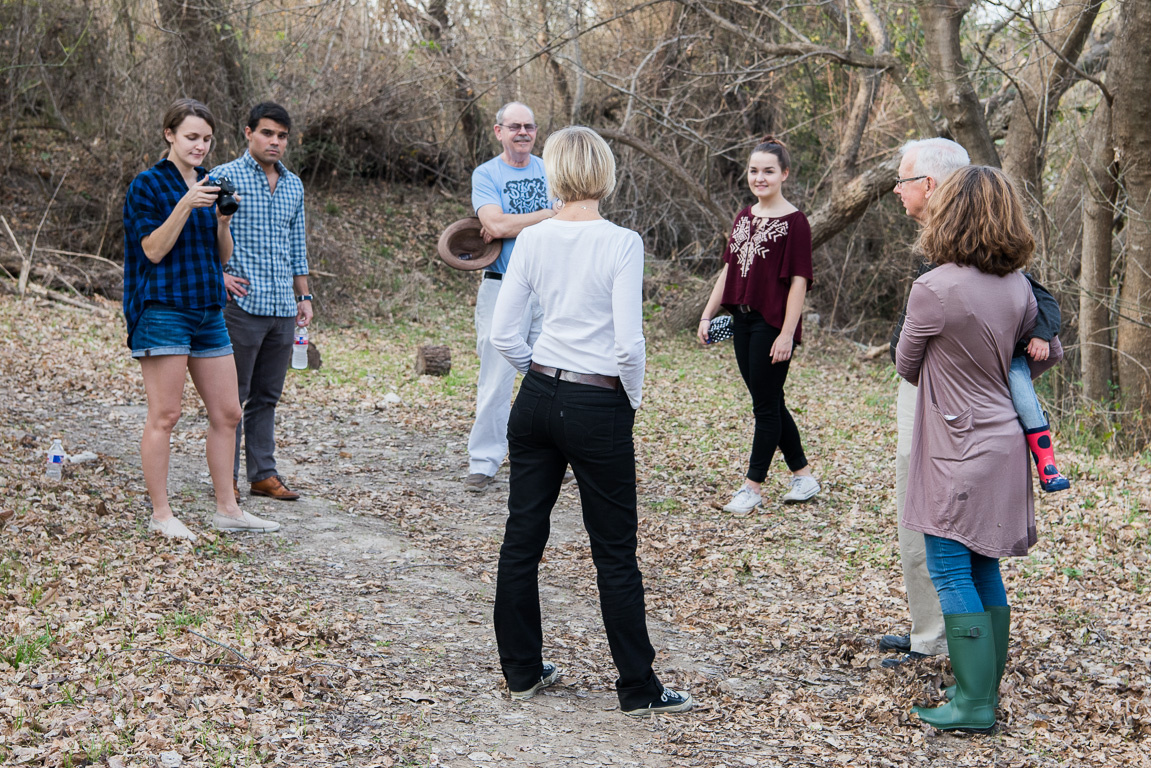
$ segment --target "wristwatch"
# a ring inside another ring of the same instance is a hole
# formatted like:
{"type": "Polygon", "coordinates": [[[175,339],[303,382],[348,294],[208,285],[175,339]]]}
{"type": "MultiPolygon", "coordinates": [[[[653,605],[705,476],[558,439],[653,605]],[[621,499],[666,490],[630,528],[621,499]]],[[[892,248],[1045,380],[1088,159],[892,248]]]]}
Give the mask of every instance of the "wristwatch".
{"type": "Polygon", "coordinates": [[[313,301],[313,295],[309,293],[310,294],[297,295],[296,298],[297,303],[305,301],[313,301]]]}

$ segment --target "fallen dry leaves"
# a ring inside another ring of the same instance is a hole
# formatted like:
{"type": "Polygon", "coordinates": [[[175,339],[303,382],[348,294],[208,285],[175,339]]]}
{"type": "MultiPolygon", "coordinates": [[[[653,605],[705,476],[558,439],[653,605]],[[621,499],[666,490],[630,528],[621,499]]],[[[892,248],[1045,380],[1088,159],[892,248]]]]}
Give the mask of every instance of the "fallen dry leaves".
{"type": "MultiPolygon", "coordinates": [[[[642,514],[640,554],[652,620],[675,630],[693,661],[659,671],[666,681],[689,688],[701,706],[644,734],[670,765],[903,765],[945,760],[952,765],[1148,765],[1145,742],[1151,731],[1151,608],[1147,603],[1151,469],[1147,459],[1099,456],[1058,445],[1073,491],[1037,499],[1041,541],[1028,558],[1004,561],[1005,577],[1015,611],[1011,656],[1001,693],[1000,728],[991,736],[952,737],[933,734],[908,714],[912,704],[938,700],[949,675],[943,659],[883,671],[874,640],[907,625],[893,522],[894,380],[886,361],[859,361],[850,346],[816,333],[793,365],[787,394],[823,491],[814,503],[790,507],[772,502],[752,515],[736,518],[718,511],[740,480],[749,438],[749,405],[728,346],[701,350],[684,337],[650,339],[646,399],[636,424],[642,514]]],[[[322,599],[274,567],[269,549],[214,536],[195,548],[147,535],[139,466],[107,455],[70,467],[64,485],[43,480],[44,424],[71,421],[70,435],[123,430],[116,417],[144,403],[138,372],[126,355],[120,326],[108,327],[74,310],[0,299],[4,372],[0,462],[0,765],[152,765],[162,752],[204,765],[437,765],[417,720],[434,721],[444,683],[371,658],[361,608],[338,592],[322,599]]],[[[429,324],[319,330],[325,368],[288,384],[281,439],[299,462],[320,465],[340,488],[343,511],[382,518],[452,573],[490,594],[500,536],[461,524],[469,499],[430,492],[413,478],[441,467],[443,450],[459,452],[470,424],[475,367],[467,305],[448,307],[429,324]],[[453,374],[444,379],[413,376],[416,343],[446,343],[455,350],[453,374]],[[403,450],[407,475],[384,479],[373,471],[403,450]],[[369,439],[380,424],[411,438],[369,439]]],[[[615,673],[597,627],[555,620],[548,647],[571,658],[571,675],[597,690],[610,690],[615,673]]],[[[572,540],[548,550],[543,576],[594,606],[596,595],[586,543],[572,540]]],[[[174,453],[202,454],[202,424],[187,418],[174,435],[174,453]]],[[[515,760],[504,751],[469,752],[470,763],[515,760]]],[[[785,472],[776,466],[766,487],[780,497],[785,472]]],[[[184,413],[203,414],[189,386],[184,413]]],[[[360,581],[355,594],[379,592],[379,582],[360,581]]],[[[204,489],[175,489],[190,501],[204,489]]]]}

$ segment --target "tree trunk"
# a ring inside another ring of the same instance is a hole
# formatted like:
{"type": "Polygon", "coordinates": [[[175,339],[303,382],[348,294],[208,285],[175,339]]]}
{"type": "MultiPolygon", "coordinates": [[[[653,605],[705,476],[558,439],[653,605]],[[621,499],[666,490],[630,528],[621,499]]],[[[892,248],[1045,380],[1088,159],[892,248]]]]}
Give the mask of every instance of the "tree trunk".
{"type": "MultiPolygon", "coordinates": [[[[217,141],[226,152],[237,147],[249,107],[250,81],[242,64],[243,55],[236,35],[222,33],[232,10],[228,0],[198,0],[194,4],[183,0],[157,0],[157,7],[162,25],[180,33],[174,41],[175,46],[171,76],[174,89],[173,97],[189,97],[201,101],[211,109],[218,123],[215,133],[217,141]]],[[[216,160],[221,161],[229,159],[217,153],[216,160]]]]}
{"type": "Polygon", "coordinates": [[[961,47],[960,32],[962,21],[971,5],[971,0],[918,0],[926,41],[926,47],[939,108],[946,117],[952,138],[965,147],[974,163],[999,167],[1000,159],[983,115],[982,107],[971,83],[961,47]]]}
{"type": "Polygon", "coordinates": [[[1061,98],[1074,81],[1071,63],[1077,61],[1097,17],[1101,0],[1064,0],[1051,15],[1051,22],[1041,34],[1051,48],[1037,40],[1022,74],[1016,78],[1018,93],[1012,104],[1010,120],[1001,158],[1003,170],[1015,180],[1028,203],[1031,222],[1042,254],[1047,252],[1046,223],[1043,213],[1042,173],[1044,168],[1048,133],[1061,98]]]}
{"type": "Polygon", "coordinates": [[[458,112],[456,119],[459,124],[465,147],[464,153],[466,163],[470,168],[487,159],[487,133],[475,99],[475,90],[462,62],[455,61],[455,41],[448,35],[449,23],[446,0],[431,0],[428,6],[423,28],[424,35],[437,46],[438,53],[447,63],[450,70],[454,73],[455,101],[458,112]]]}
{"type": "Polygon", "coordinates": [[[1079,308],[1079,328],[1081,375],[1084,397],[1097,403],[1109,399],[1112,376],[1111,305],[1111,269],[1112,235],[1117,187],[1115,176],[1111,106],[1102,98],[1087,132],[1089,144],[1080,155],[1086,159],[1082,222],[1083,232],[1082,237],[1079,308]]]}
{"type": "Polygon", "coordinates": [[[865,70],[859,73],[853,73],[857,82],[857,89],[848,118],[842,125],[842,133],[836,155],[833,161],[832,180],[833,188],[850,183],[856,174],[859,153],[865,131],[869,122],[871,109],[879,92],[883,76],[881,71],[865,70]]]}
{"type": "Polygon", "coordinates": [[[319,370],[322,366],[322,357],[320,351],[314,342],[309,342],[307,349],[307,368],[314,370],[319,370]]]}
{"type": "Polygon", "coordinates": [[[451,369],[451,355],[449,346],[421,346],[417,348],[416,369],[417,375],[428,375],[443,376],[448,374],[451,369]]]}
{"type": "Polygon", "coordinates": [[[809,217],[812,231],[812,246],[816,248],[828,241],[863,215],[871,204],[884,195],[891,192],[898,177],[898,157],[893,157],[886,162],[861,173],[849,182],[833,189],[830,199],[809,217]]]}
{"type": "MultiPolygon", "coordinates": [[[[560,112],[570,121],[572,119],[573,103],[568,81],[564,70],[557,58],[550,53],[542,53],[541,59],[546,67],[554,85],[555,93],[559,98],[562,105],[560,112]]],[[[537,38],[537,42],[541,50],[546,51],[552,43],[549,25],[549,0],[539,0],[539,20],[540,26],[537,38]]]]}
{"type": "Polygon", "coordinates": [[[1117,155],[1123,184],[1127,194],[1126,241],[1126,263],[1120,295],[1118,328],[1119,380],[1128,413],[1142,414],[1151,409],[1151,100],[1147,96],[1147,83],[1151,81],[1151,56],[1147,56],[1146,41],[1151,38],[1151,3],[1146,0],[1129,0],[1120,5],[1118,30],[1108,72],[1109,86],[1114,94],[1113,117],[1117,155]]]}

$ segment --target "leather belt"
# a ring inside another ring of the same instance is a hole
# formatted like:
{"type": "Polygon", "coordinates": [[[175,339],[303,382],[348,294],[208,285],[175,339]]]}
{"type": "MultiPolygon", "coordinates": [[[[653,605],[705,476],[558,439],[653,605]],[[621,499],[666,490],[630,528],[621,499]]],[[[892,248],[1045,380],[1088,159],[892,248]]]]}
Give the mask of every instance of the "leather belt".
{"type": "Polygon", "coordinates": [[[484,279],[502,280],[503,274],[501,273],[490,271],[486,271],[482,274],[484,279]]]}
{"type": "Polygon", "coordinates": [[[588,385],[611,390],[618,391],[620,384],[620,378],[596,374],[578,373],[542,365],[533,362],[529,365],[531,370],[546,376],[568,382],[588,385]]]}
{"type": "Polygon", "coordinates": [[[743,314],[750,314],[755,309],[747,304],[742,304],[737,306],[738,311],[739,311],[743,314]]]}

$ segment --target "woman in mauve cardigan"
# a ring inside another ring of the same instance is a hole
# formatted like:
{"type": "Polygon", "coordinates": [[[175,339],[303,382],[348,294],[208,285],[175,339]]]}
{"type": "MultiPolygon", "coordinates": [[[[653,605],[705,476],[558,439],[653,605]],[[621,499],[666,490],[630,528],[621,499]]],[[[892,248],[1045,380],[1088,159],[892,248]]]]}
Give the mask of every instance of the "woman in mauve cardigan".
{"type": "MultiPolygon", "coordinates": [[[[1027,448],[1006,381],[1014,348],[1036,322],[1036,302],[1022,270],[1035,246],[1016,190],[1001,170],[973,165],[954,173],[929,201],[928,221],[918,243],[927,260],[940,266],[917,279],[909,296],[907,319],[897,350],[896,365],[901,376],[919,386],[903,526],[925,533],[928,570],[939,594],[956,685],[947,704],[933,709],[914,708],[920,718],[940,729],[982,730],[994,726],[998,687],[1006,663],[1010,613],[997,559],[1024,555],[1037,539],[1027,448]]],[[[1031,365],[1035,376],[1062,358],[1062,349],[1053,343],[1049,360],[1031,365]]]]}

